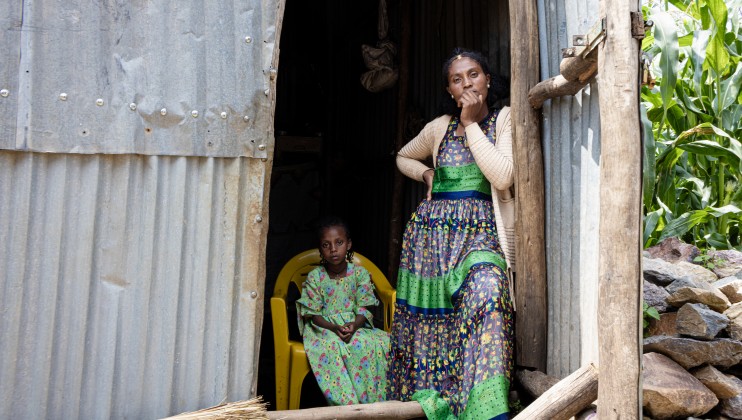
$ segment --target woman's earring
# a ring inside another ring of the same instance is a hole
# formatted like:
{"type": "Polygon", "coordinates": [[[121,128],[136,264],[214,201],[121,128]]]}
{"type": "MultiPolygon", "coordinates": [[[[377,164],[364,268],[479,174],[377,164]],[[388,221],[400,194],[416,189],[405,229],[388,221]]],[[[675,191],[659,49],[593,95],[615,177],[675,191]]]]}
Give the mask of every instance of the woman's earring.
{"type": "Polygon", "coordinates": [[[488,82],[487,87],[488,88],[490,88],[490,84],[488,82]]]}
{"type": "Polygon", "coordinates": [[[454,99],[454,95],[451,95],[451,98],[454,99]]]}

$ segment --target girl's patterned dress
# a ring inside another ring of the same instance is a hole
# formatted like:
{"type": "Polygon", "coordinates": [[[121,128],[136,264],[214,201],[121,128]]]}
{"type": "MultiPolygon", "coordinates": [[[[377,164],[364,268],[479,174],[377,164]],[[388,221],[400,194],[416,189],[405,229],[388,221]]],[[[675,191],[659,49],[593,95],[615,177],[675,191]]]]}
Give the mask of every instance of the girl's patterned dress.
{"type": "Polygon", "coordinates": [[[305,350],[319,387],[330,405],[343,405],[375,402],[385,400],[386,394],[389,346],[389,335],[384,331],[373,327],[372,313],[364,307],[377,305],[378,301],[374,294],[374,287],[369,274],[365,268],[348,263],[345,278],[331,279],[324,267],[320,266],[310,272],[304,284],[301,298],[296,302],[300,329],[303,336],[305,350]],[[357,330],[349,343],[345,343],[333,332],[315,325],[309,320],[304,320],[306,316],[320,315],[330,322],[340,325],[354,321],[357,314],[364,315],[368,321],[365,327],[357,330]]]}
{"type": "MultiPolygon", "coordinates": [[[[389,373],[389,399],[406,401],[412,399],[420,402],[428,418],[507,419],[508,415],[507,398],[513,362],[513,313],[506,272],[506,263],[497,237],[490,185],[476,164],[463,136],[454,135],[460,120],[453,117],[439,148],[433,183],[432,201],[423,200],[412,215],[404,233],[402,253],[398,278],[396,307],[391,335],[392,347],[392,361],[389,373]]],[[[493,143],[497,112],[493,112],[479,125],[493,143]]]]}

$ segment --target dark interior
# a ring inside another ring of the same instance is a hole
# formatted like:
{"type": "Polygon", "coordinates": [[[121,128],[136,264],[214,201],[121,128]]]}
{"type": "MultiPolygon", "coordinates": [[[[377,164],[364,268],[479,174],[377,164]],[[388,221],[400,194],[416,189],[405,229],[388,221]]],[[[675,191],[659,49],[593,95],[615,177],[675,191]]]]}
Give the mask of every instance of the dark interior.
{"type": "MultiPolygon", "coordinates": [[[[399,84],[377,93],[368,92],[360,83],[360,76],[367,71],[361,52],[362,44],[376,45],[379,2],[375,0],[338,1],[324,0],[310,2],[286,0],[281,36],[275,126],[276,141],[270,188],[269,229],[266,254],[265,310],[263,322],[257,394],[275,411],[275,392],[272,325],[269,302],[278,272],[292,256],[317,245],[313,225],[321,215],[332,214],[343,217],[352,229],[354,249],[372,260],[386,273],[389,263],[390,219],[395,171],[394,152],[400,114],[398,107],[399,84]]],[[[489,56],[492,72],[508,78],[510,74],[508,8],[506,0],[411,0],[410,14],[403,17],[402,0],[387,0],[389,39],[400,48],[403,22],[410,29],[409,74],[406,108],[403,113],[405,142],[417,134],[425,122],[435,117],[444,90],[440,66],[455,46],[477,49],[489,56]]],[[[402,193],[402,219],[404,223],[424,193],[419,183],[404,179],[402,193]]],[[[312,376],[308,374],[303,386],[301,408],[322,406],[326,403],[312,376]]],[[[298,328],[291,322],[296,314],[289,312],[290,332],[298,339],[298,328]]]]}

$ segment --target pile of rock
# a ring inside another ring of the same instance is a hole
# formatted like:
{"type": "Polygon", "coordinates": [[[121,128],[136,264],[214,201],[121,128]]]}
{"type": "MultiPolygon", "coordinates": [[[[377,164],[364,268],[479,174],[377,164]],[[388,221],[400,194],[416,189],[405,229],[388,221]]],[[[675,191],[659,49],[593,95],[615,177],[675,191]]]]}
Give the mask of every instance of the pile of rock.
{"type": "Polygon", "coordinates": [[[742,253],[735,251],[712,251],[706,261],[708,269],[693,261],[701,254],[697,248],[673,238],[646,250],[643,259],[644,301],[660,312],[660,320],[651,322],[643,344],[643,397],[644,415],[653,419],[682,419],[700,416],[705,419],[742,419],[742,363],[742,253]]]}

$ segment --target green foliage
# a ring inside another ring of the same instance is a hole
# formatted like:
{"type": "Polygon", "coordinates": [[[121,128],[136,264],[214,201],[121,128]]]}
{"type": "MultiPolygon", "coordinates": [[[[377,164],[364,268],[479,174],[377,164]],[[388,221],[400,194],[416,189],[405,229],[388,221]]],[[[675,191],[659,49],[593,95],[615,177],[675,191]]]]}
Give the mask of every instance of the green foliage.
{"type": "Polygon", "coordinates": [[[510,416],[513,417],[519,413],[525,408],[519,399],[515,399],[517,400],[510,400],[508,403],[509,408],[510,412],[510,416]]]}
{"type": "Polygon", "coordinates": [[[651,319],[660,320],[660,315],[656,308],[648,305],[645,300],[643,303],[643,327],[644,335],[646,336],[650,320],[651,319]]]}
{"type": "Polygon", "coordinates": [[[669,0],[658,2],[650,0],[643,8],[646,19],[654,23],[653,30],[642,43],[642,50],[651,62],[650,70],[657,83],[654,87],[643,86],[641,94],[644,147],[644,246],[649,247],[666,238],[676,236],[701,248],[741,249],[740,226],[742,219],[742,56],[742,0],[669,0]]]}

